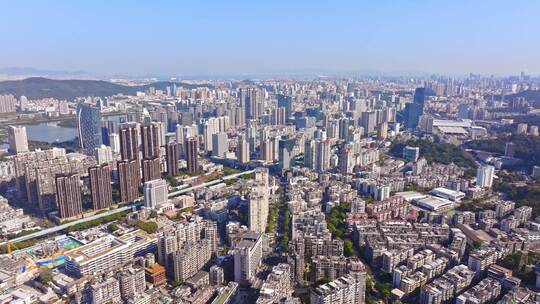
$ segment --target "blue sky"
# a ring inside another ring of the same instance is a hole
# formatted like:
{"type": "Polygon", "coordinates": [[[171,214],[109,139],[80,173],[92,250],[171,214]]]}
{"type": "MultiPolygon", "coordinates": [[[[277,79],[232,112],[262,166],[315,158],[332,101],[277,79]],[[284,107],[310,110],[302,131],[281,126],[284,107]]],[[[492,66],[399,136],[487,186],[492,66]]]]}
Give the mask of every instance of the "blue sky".
{"type": "Polygon", "coordinates": [[[52,1],[0,0],[0,36],[1,40],[0,67],[28,67],[53,70],[80,70],[107,75],[206,75],[356,72],[381,72],[389,74],[428,73],[464,74],[470,72],[489,74],[516,74],[522,71],[533,74],[540,74],[540,1],[459,0],[331,1],[256,0],[250,1],[69,1],[56,0],[52,1]]]}

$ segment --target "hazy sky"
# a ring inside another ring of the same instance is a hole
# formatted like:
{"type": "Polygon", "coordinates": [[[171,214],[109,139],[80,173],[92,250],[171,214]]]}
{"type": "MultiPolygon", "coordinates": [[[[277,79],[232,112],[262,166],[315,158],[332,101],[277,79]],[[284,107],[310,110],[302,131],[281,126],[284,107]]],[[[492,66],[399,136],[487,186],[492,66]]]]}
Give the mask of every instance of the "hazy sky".
{"type": "Polygon", "coordinates": [[[445,0],[301,1],[297,0],[205,1],[201,0],[183,1],[72,1],[48,1],[0,0],[0,67],[29,67],[53,70],[79,70],[110,75],[208,75],[252,73],[261,74],[267,73],[377,71],[394,74],[415,72],[461,74],[472,72],[487,74],[516,74],[521,71],[540,75],[540,1],[504,0],[445,0]]]}

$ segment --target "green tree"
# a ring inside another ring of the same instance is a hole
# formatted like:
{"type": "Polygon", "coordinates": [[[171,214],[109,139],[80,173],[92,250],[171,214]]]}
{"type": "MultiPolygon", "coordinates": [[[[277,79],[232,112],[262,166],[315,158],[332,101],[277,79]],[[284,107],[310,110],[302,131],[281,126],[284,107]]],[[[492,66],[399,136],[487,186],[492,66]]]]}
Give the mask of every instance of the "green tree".
{"type": "Polygon", "coordinates": [[[53,275],[51,269],[45,267],[41,267],[43,268],[40,268],[40,272],[37,278],[38,281],[43,284],[46,285],[53,280],[53,275]]]}

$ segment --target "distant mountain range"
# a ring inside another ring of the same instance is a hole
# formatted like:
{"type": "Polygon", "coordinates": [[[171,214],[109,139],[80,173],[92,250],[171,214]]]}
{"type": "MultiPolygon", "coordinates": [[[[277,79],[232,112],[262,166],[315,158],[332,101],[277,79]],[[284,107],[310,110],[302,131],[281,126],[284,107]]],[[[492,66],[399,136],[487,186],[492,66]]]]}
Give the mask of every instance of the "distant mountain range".
{"type": "MultiPolygon", "coordinates": [[[[167,86],[172,86],[173,82],[167,82],[163,81],[141,86],[126,86],[99,80],[58,80],[39,77],[33,77],[20,80],[0,81],[0,95],[5,94],[14,94],[16,97],[25,96],[30,99],[45,98],[52,98],[72,100],[77,97],[91,96],[96,97],[104,97],[118,94],[133,95],[138,91],[144,91],[150,87],[162,90],[165,90],[167,86]]],[[[180,83],[176,83],[177,87],[193,88],[201,86],[192,84],[180,83]]]]}

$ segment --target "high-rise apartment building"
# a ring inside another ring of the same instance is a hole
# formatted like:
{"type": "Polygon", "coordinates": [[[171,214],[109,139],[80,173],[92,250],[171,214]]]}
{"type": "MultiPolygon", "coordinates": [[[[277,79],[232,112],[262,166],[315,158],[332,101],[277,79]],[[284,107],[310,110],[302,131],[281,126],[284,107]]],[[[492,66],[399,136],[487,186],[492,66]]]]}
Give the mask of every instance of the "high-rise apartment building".
{"type": "Polygon", "coordinates": [[[151,159],[159,157],[160,143],[160,126],[156,123],[145,124],[141,125],[140,129],[142,148],[143,159],[151,159]]]}
{"type": "Polygon", "coordinates": [[[125,124],[121,125],[119,132],[120,142],[120,147],[121,159],[129,161],[132,160],[139,160],[139,138],[138,140],[139,135],[137,125],[133,123],[128,123],[130,124],[125,124]]]}
{"type": "Polygon", "coordinates": [[[142,168],[143,182],[145,182],[161,178],[161,160],[158,156],[153,158],[148,158],[143,160],[142,163],[142,168]]]}
{"type": "Polygon", "coordinates": [[[293,161],[293,151],[295,143],[295,139],[283,139],[279,140],[279,165],[282,170],[287,170],[291,168],[293,161]]]}
{"type": "Polygon", "coordinates": [[[242,236],[242,238],[236,245],[234,251],[234,281],[242,285],[247,285],[251,283],[254,278],[262,258],[262,235],[255,232],[248,232],[242,236]]]}
{"type": "Polygon", "coordinates": [[[290,96],[283,95],[279,94],[281,95],[277,95],[278,105],[278,107],[283,107],[285,108],[285,112],[286,120],[288,121],[291,119],[293,110],[293,104],[292,97],[290,96]]]}
{"type": "Polygon", "coordinates": [[[58,205],[59,213],[59,218],[66,218],[80,215],[83,211],[82,206],[80,179],[78,174],[67,174],[63,175],[56,175],[56,200],[58,205]]]}
{"type": "Polygon", "coordinates": [[[179,146],[177,142],[168,142],[165,148],[166,152],[167,174],[169,176],[175,176],[179,174],[179,169],[178,165],[179,157],[179,146]]]}
{"type": "Polygon", "coordinates": [[[198,173],[199,171],[199,164],[198,159],[199,145],[198,141],[196,137],[191,137],[186,140],[186,154],[187,168],[188,172],[193,173],[198,173]]]}
{"type": "Polygon", "coordinates": [[[212,155],[214,156],[223,158],[226,157],[228,150],[228,140],[227,133],[221,132],[220,133],[216,133],[212,135],[212,140],[213,144],[212,155]]]}
{"type": "Polygon", "coordinates": [[[477,186],[484,188],[490,188],[492,187],[495,170],[496,169],[492,166],[488,165],[484,166],[480,166],[477,170],[476,182],[477,186]]]}
{"type": "Polygon", "coordinates": [[[103,164],[112,162],[114,160],[111,147],[110,146],[101,145],[101,146],[96,148],[95,151],[95,156],[98,164],[103,164]]]}
{"type": "Polygon", "coordinates": [[[267,188],[263,186],[259,187],[256,186],[255,190],[250,193],[248,200],[248,226],[250,230],[260,233],[264,233],[265,232],[268,219],[269,202],[269,198],[267,188]]]}
{"type": "Polygon", "coordinates": [[[339,278],[329,283],[324,284],[317,287],[311,292],[310,303],[315,304],[365,304],[365,277],[356,277],[352,275],[348,275],[339,278]]]}
{"type": "Polygon", "coordinates": [[[368,111],[370,112],[362,112],[360,122],[361,120],[361,125],[364,129],[365,135],[371,135],[376,132],[377,120],[377,112],[373,111],[368,111]]]}
{"type": "Polygon", "coordinates": [[[9,153],[14,154],[26,152],[29,152],[27,135],[25,126],[9,126],[8,129],[9,153]]]}
{"type": "Polygon", "coordinates": [[[94,210],[104,209],[110,207],[112,204],[112,198],[111,175],[111,168],[108,164],[104,164],[104,165],[92,167],[88,170],[90,181],[90,186],[92,201],[92,206],[94,210]]]}
{"type": "Polygon", "coordinates": [[[322,172],[328,170],[330,167],[331,148],[330,141],[328,140],[318,140],[315,144],[315,155],[314,160],[315,170],[322,172]]]}
{"type": "Polygon", "coordinates": [[[243,164],[248,163],[250,160],[250,147],[249,143],[245,141],[246,140],[242,137],[241,137],[238,142],[237,151],[236,151],[238,163],[239,162],[243,164]]]}
{"type": "Polygon", "coordinates": [[[139,164],[137,160],[126,160],[118,162],[118,169],[120,189],[120,197],[122,202],[132,202],[138,199],[139,195],[139,187],[140,183],[139,172],[139,164]]]}
{"type": "Polygon", "coordinates": [[[120,147],[120,141],[119,137],[117,133],[110,133],[109,136],[109,145],[113,153],[120,153],[121,148],[120,147]]]}
{"type": "Polygon", "coordinates": [[[146,290],[145,272],[144,268],[137,265],[131,265],[123,269],[116,274],[120,287],[120,293],[122,298],[125,301],[136,299],[138,295],[143,293],[146,290]]]}

